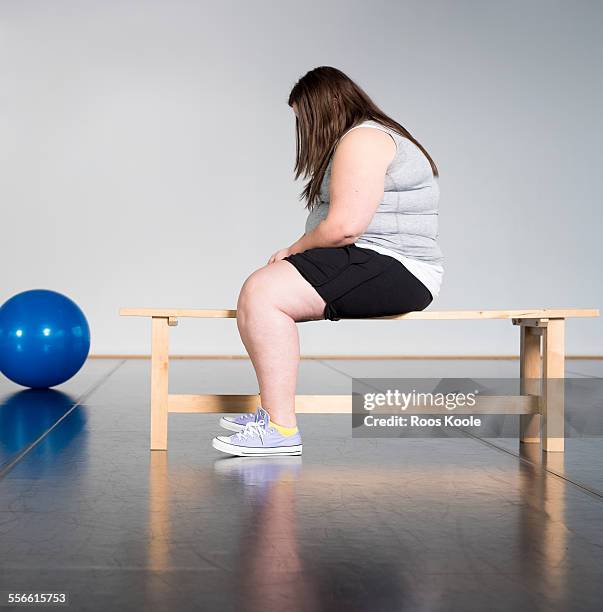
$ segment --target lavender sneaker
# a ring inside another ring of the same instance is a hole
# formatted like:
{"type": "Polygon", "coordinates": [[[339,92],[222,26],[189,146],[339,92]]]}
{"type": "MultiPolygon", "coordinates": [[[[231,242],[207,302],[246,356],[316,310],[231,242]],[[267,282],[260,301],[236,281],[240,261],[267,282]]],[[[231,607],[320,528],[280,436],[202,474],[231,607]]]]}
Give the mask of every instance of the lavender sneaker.
{"type": "Polygon", "coordinates": [[[243,430],[247,424],[256,421],[259,408],[253,413],[246,413],[234,416],[222,416],[219,422],[220,426],[231,431],[238,432],[243,430]]]}
{"type": "Polygon", "coordinates": [[[243,430],[230,436],[219,436],[213,439],[212,445],[215,449],[232,455],[250,457],[283,456],[302,455],[302,442],[300,433],[298,432],[291,436],[284,436],[271,426],[268,413],[263,409],[259,407],[254,421],[247,423],[243,430]]]}

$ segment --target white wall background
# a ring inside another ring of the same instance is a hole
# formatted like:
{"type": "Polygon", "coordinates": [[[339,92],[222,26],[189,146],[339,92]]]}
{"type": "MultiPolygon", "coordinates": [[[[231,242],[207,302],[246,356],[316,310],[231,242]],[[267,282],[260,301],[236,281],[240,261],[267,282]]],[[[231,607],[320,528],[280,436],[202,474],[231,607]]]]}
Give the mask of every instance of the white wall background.
{"type": "MultiPolygon", "coordinates": [[[[293,183],[294,121],[285,99],[297,78],[316,65],[336,65],[358,81],[386,111],[403,123],[430,151],[441,169],[441,242],[446,258],[445,285],[433,308],[602,307],[601,262],[602,85],[601,80],[603,3],[595,1],[512,0],[504,3],[471,1],[298,0],[207,2],[199,0],[131,1],[0,1],[0,194],[2,237],[0,243],[1,301],[22,290],[43,286],[66,293],[79,303],[90,319],[94,353],[148,353],[148,321],[118,318],[119,306],[233,307],[242,280],[276,249],[290,244],[302,231],[305,214],[296,196],[303,185],[293,183]]],[[[304,353],[487,354],[516,352],[517,342],[508,322],[440,323],[322,322],[300,325],[304,353]]],[[[243,353],[233,321],[186,321],[172,333],[172,351],[179,353],[243,353]]],[[[602,354],[603,321],[586,320],[569,323],[568,352],[602,354]]]]}

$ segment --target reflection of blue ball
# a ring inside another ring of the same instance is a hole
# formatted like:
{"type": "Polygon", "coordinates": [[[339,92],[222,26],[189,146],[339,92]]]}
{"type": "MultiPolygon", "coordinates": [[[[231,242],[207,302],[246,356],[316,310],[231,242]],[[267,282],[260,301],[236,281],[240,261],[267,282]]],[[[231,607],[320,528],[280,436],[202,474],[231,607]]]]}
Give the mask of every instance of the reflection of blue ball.
{"type": "Polygon", "coordinates": [[[87,321],[82,311],[72,300],[57,292],[46,290],[31,290],[13,296],[0,309],[0,371],[13,381],[23,386],[35,388],[47,388],[64,382],[76,374],[87,358],[90,345],[90,333],[87,321]]]}

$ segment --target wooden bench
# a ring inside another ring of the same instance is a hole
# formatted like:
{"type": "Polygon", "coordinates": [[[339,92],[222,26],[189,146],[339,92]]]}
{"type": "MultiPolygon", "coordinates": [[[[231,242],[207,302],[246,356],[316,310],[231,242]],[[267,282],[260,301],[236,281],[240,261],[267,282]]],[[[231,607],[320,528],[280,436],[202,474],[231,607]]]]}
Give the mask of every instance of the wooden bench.
{"type": "MultiPolygon", "coordinates": [[[[504,414],[520,414],[520,441],[524,443],[542,443],[542,450],[564,452],[564,394],[553,390],[555,381],[564,378],[565,344],[565,318],[600,316],[597,309],[527,309],[522,310],[445,311],[423,311],[369,320],[395,321],[410,320],[475,320],[508,319],[520,328],[520,363],[521,395],[516,397],[481,397],[470,410],[471,414],[496,413],[497,407],[504,406],[504,414]],[[534,388],[535,381],[539,382],[538,389],[534,388]]],[[[260,401],[258,395],[192,395],[170,394],[168,390],[169,355],[168,350],[169,328],[178,325],[178,318],[236,318],[236,310],[121,308],[120,316],[150,317],[152,327],[151,362],[151,450],[167,450],[168,413],[253,412],[260,401]]],[[[350,413],[352,409],[352,395],[298,395],[295,399],[296,411],[300,413],[350,413]]],[[[424,412],[433,413],[433,407],[424,412]]]]}

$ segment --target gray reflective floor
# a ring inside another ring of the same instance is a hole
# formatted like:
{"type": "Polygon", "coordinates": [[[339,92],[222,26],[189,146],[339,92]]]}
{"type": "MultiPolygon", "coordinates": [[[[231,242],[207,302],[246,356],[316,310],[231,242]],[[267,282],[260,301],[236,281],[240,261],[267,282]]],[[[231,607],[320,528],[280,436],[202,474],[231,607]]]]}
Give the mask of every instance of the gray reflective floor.
{"type": "MultiPolygon", "coordinates": [[[[353,439],[350,416],[301,415],[300,423],[304,437],[304,457],[274,460],[223,458],[208,443],[218,431],[214,415],[171,415],[169,453],[148,452],[148,361],[90,361],[77,377],[54,392],[35,394],[1,382],[0,392],[0,591],[68,590],[74,610],[238,610],[261,611],[384,610],[600,610],[603,593],[603,442],[600,437],[568,438],[566,454],[542,457],[531,445],[520,452],[517,439],[353,439]]],[[[466,361],[304,361],[300,373],[299,393],[350,393],[351,377],[434,376],[508,377],[517,375],[517,361],[470,362],[466,361]]],[[[247,361],[173,361],[171,372],[172,390],[184,393],[257,391],[252,371],[247,361]]],[[[567,367],[572,376],[600,377],[603,363],[570,361],[567,367]]]]}

